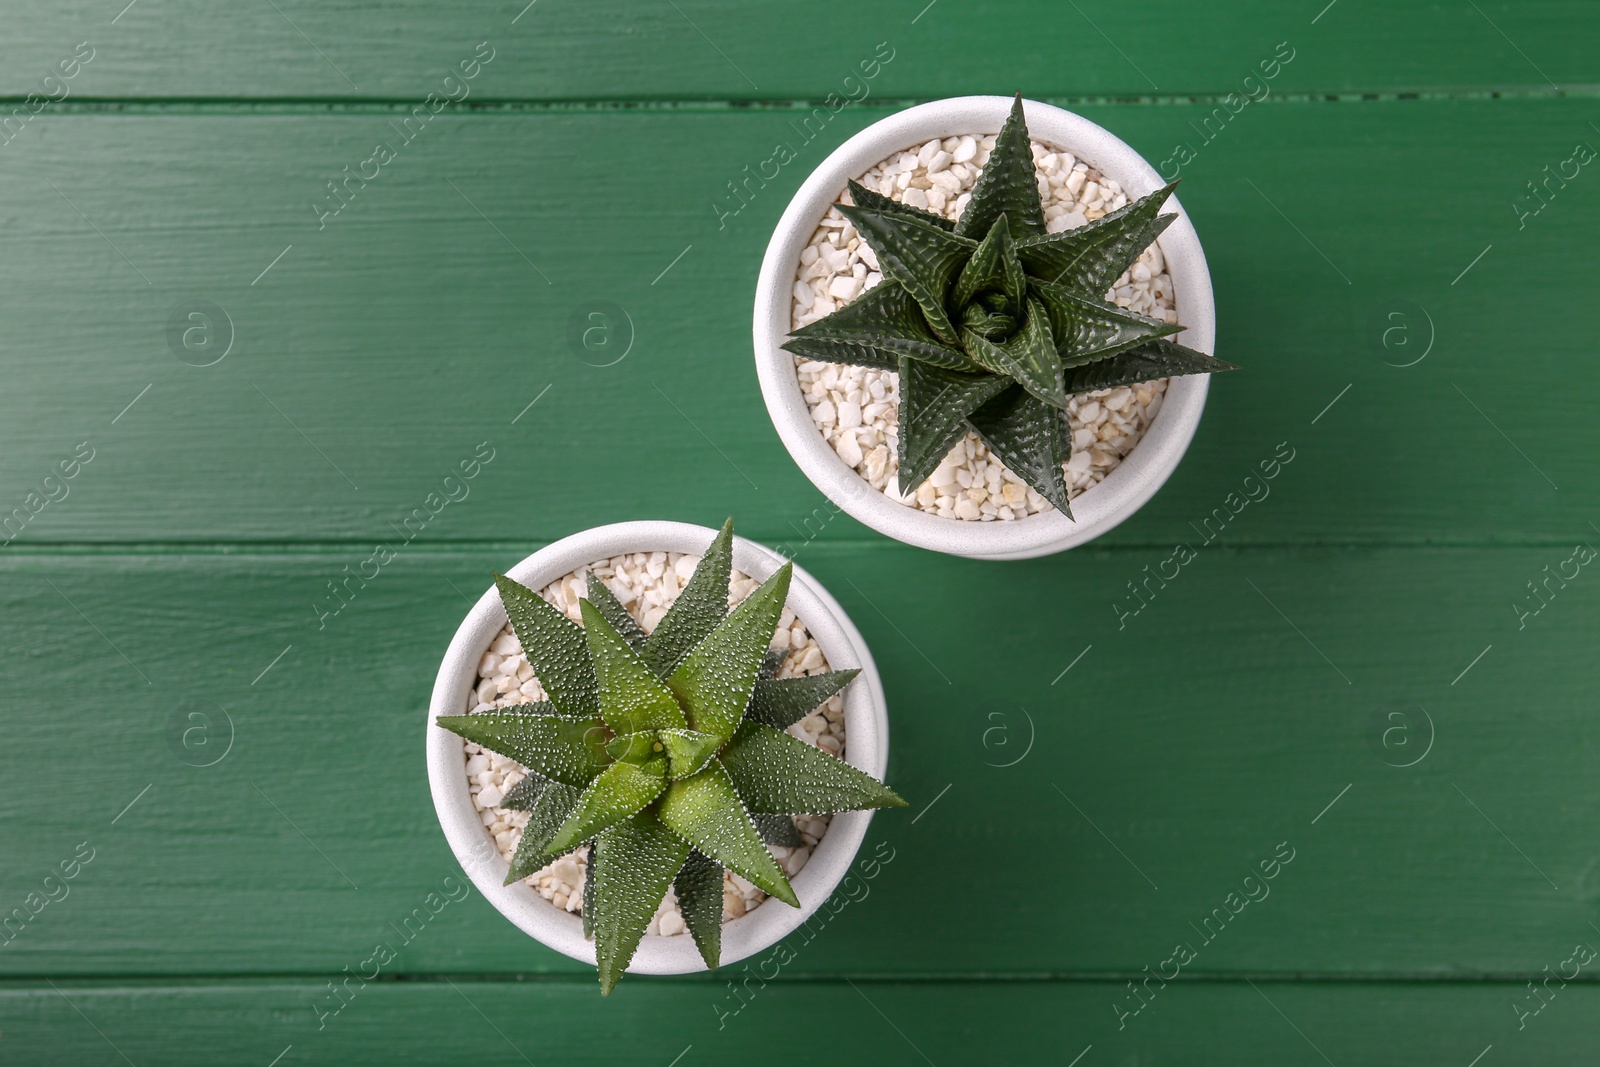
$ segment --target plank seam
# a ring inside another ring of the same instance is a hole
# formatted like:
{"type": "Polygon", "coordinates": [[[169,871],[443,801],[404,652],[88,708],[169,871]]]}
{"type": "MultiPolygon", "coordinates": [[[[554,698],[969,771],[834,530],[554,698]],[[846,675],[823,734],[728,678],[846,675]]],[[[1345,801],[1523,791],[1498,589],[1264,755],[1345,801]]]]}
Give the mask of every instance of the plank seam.
{"type": "MultiPolygon", "coordinates": [[[[372,538],[354,538],[347,540],[308,542],[274,541],[64,542],[11,543],[0,557],[46,560],[58,558],[97,557],[155,558],[175,556],[264,557],[305,557],[332,556],[371,549],[372,538]]],[[[1451,552],[1524,551],[1571,548],[1572,538],[1552,538],[1517,541],[1298,541],[1242,542],[1234,545],[1216,544],[1210,547],[1224,553],[1303,551],[1432,551],[1451,552]]],[[[493,554],[512,552],[527,554],[555,543],[548,540],[510,541],[459,540],[407,545],[405,555],[443,556],[493,554]]],[[[1086,545],[1079,553],[1126,554],[1170,550],[1176,539],[1086,545]]],[[[820,549],[896,549],[909,547],[884,538],[816,540],[810,546],[820,549]]],[[[757,541],[782,540],[757,533],[749,535],[757,541]]]]}
{"type": "MultiPolygon", "coordinates": [[[[409,114],[416,105],[415,100],[377,97],[344,100],[293,96],[289,97],[80,97],[51,104],[51,115],[96,114],[227,114],[248,113],[409,114]]],[[[755,100],[708,98],[606,98],[575,100],[534,97],[504,97],[463,101],[450,109],[456,114],[475,115],[585,113],[799,111],[825,106],[825,100],[804,98],[755,100]]],[[[1310,90],[1276,93],[1256,105],[1270,107],[1310,103],[1329,104],[1503,100],[1527,101],[1600,99],[1600,83],[1551,88],[1546,86],[1459,87],[1369,90],[1310,90]]],[[[1044,95],[1035,99],[1061,106],[1222,106],[1233,92],[1193,92],[1187,93],[1044,95]]],[[[856,107],[863,112],[891,112],[925,102],[927,97],[879,98],[856,107]]],[[[0,107],[23,106],[26,96],[0,95],[0,107]]]]}
{"type": "MultiPolygon", "coordinates": [[[[0,977],[0,993],[44,989],[51,981],[83,987],[97,984],[109,988],[209,987],[216,984],[257,985],[309,982],[318,983],[340,976],[338,971],[310,971],[249,974],[207,973],[140,974],[64,973],[0,977]]],[[[1289,972],[1185,973],[1181,981],[1212,985],[1278,984],[1355,986],[1379,984],[1457,986],[1472,985],[1521,985],[1542,978],[1543,972],[1497,972],[1475,975],[1289,972]]],[[[819,985],[858,982],[880,985],[1041,984],[1083,985],[1116,984],[1147,977],[1145,972],[1011,974],[976,972],[969,974],[814,974],[786,976],[785,983],[819,985]]],[[[466,972],[418,972],[381,975],[369,981],[376,985],[474,983],[594,985],[593,973],[466,972]]],[[[714,976],[653,976],[652,983],[713,986],[714,976]]],[[[1600,976],[1585,974],[1567,981],[1569,985],[1600,986],[1600,976]]]]}

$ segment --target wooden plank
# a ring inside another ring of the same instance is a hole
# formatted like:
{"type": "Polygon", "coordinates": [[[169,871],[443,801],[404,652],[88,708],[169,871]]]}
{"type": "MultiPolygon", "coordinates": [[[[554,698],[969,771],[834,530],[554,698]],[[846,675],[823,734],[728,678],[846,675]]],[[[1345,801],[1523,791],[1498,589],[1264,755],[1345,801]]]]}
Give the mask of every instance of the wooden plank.
{"type": "Polygon", "coordinates": [[[614,0],[576,4],[473,0],[443,8],[416,0],[398,0],[345,9],[298,0],[224,10],[201,2],[108,4],[69,0],[45,7],[9,4],[0,63],[6,96],[59,95],[63,89],[40,81],[86,40],[95,58],[66,88],[80,97],[422,100],[430,92],[460,92],[440,82],[487,40],[494,59],[468,87],[474,99],[677,99],[792,100],[869,92],[880,98],[923,98],[1020,89],[1035,95],[1184,96],[1193,93],[1402,90],[1472,87],[1593,87],[1596,29],[1580,0],[1440,5],[1353,0],[1284,6],[1260,0],[1201,6],[1173,2],[1074,9],[1021,2],[975,5],[908,0],[882,5],[737,4],[722,0],[640,4],[614,0]],[[877,55],[893,59],[864,84],[857,65],[877,55]],[[1293,59],[1268,83],[1259,78],[1280,53],[1293,59]]]}
{"type": "MultiPolygon", "coordinates": [[[[713,522],[735,511],[751,535],[788,542],[825,506],[776,442],[750,369],[748,323],[754,274],[772,225],[808,165],[883,110],[846,110],[735,217],[717,196],[794,130],[778,111],[439,116],[320,229],[312,201],[347,163],[358,167],[379,139],[402,143],[387,115],[40,116],[38,137],[0,160],[12,173],[0,235],[0,281],[11,295],[9,385],[0,398],[0,514],[35,507],[16,543],[354,541],[384,539],[487,440],[494,457],[458,503],[428,522],[425,539],[531,543],[602,522],[653,515],[713,522]],[[185,317],[223,309],[232,348],[216,365],[185,317]],[[44,479],[84,441],[94,457],[54,503],[44,479]],[[568,341],[608,314],[622,361],[568,341]]],[[[1583,292],[1598,280],[1595,263],[1570,255],[1571,235],[1600,224],[1600,200],[1581,174],[1521,226],[1513,206],[1529,182],[1594,135],[1581,100],[1265,105],[1245,111],[1206,144],[1197,139],[1209,107],[1086,107],[1158,162],[1182,139],[1196,142],[1183,194],[1207,245],[1219,298],[1219,352],[1247,368],[1216,383],[1206,420],[1182,468],[1153,503],[1102,543],[1166,545],[1189,538],[1284,441],[1297,457],[1262,502],[1226,525],[1224,543],[1567,543],[1593,534],[1586,502],[1599,488],[1588,403],[1600,376],[1589,354],[1600,307],[1570,300],[1556,312],[1528,305],[1522,280],[1562,263],[1564,291],[1583,292]]],[[[821,540],[875,538],[843,516],[823,524],[821,540]]]]}
{"type": "MultiPolygon", "coordinates": [[[[1589,698],[1597,685],[1595,579],[1553,549],[1203,549],[1118,629],[1115,603],[1162,564],[1157,552],[1089,550],[1008,568],[931,556],[898,546],[813,544],[800,561],[838,595],[872,644],[890,700],[894,739],[888,779],[914,806],[876,818],[870,843],[894,857],[792,966],[807,975],[1116,975],[1159,964],[1179,941],[1194,942],[1206,974],[1531,975],[1584,931],[1597,877],[1585,806],[1569,799],[1600,736],[1589,698]],[[1579,575],[1522,624],[1512,606],[1546,567],[1579,575]]],[[[314,602],[364,548],[333,552],[14,556],[4,560],[1,754],[0,903],[17,908],[84,841],[96,852],[63,901],[43,907],[0,955],[5,975],[335,973],[458,870],[436,826],[421,766],[422,713],[441,652],[473,595],[519,554],[407,550],[320,629],[314,602]],[[211,748],[173,746],[195,709],[211,715],[211,748]]],[[[409,973],[580,972],[472,899],[451,907],[448,936],[417,940],[403,965],[409,973]]]]}
{"type": "MultiPolygon", "coordinates": [[[[688,1067],[782,1055],[807,1064],[1094,1063],[1191,1064],[1198,1048],[1239,1067],[1403,1062],[1424,1067],[1464,1067],[1473,1061],[1588,1065],[1599,993],[1592,983],[1551,984],[1545,1007],[1517,1029],[1517,1007],[1535,996],[1519,981],[1439,984],[1177,981],[1155,991],[1145,1010],[1118,1030],[1115,1003],[1130,996],[1122,982],[858,982],[754,981],[743,1012],[718,1016],[733,995],[721,984],[705,980],[629,980],[605,1002],[586,981],[386,981],[387,975],[368,984],[354,979],[343,1009],[331,1015],[332,995],[319,979],[118,987],[99,983],[13,986],[0,991],[8,1056],[15,1063],[143,1064],[281,1063],[287,1065],[368,1063],[421,1064],[472,1062],[486,1065],[660,1063],[688,1067]]],[[[1554,965],[1570,957],[1564,945],[1552,947],[1554,965]]]]}

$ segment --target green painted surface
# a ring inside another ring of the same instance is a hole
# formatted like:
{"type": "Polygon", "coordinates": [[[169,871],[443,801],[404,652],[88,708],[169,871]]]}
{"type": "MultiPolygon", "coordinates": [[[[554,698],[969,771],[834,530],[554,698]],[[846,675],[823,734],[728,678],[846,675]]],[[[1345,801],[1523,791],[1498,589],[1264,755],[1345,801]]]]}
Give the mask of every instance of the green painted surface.
{"type": "Polygon", "coordinates": [[[946,0],[893,0],[879,4],[632,0],[470,0],[445,7],[416,0],[330,5],[294,0],[221,11],[202,0],[137,4],[113,21],[118,4],[65,0],[53,5],[9,12],[0,88],[18,95],[39,90],[38,80],[86,39],[95,53],[72,91],[85,96],[156,99],[421,100],[487,40],[492,58],[469,98],[556,100],[818,100],[863,92],[847,81],[866,59],[891,57],[869,86],[873,95],[922,98],[992,91],[997,76],[1027,87],[1029,95],[1151,95],[1251,91],[1245,81],[1285,43],[1290,62],[1271,82],[1275,92],[1350,92],[1594,85],[1592,9],[1580,0],[1430,4],[1356,0],[1285,5],[1259,0],[1200,6],[1169,0],[1137,5],[1059,7],[1017,0],[982,5],[946,0]]]}
{"type": "Polygon", "coordinates": [[[1594,647],[1600,631],[1589,570],[1528,592],[1600,535],[1594,453],[1597,180],[1584,167],[1533,214],[1526,186],[1600,138],[1593,13],[1580,3],[1083,6],[890,3],[865,10],[716,4],[265,4],[258,10],[144,1],[6,11],[0,94],[67,96],[6,127],[0,236],[7,374],[0,387],[0,513],[38,508],[1,549],[0,906],[22,909],[63,863],[77,871],[0,949],[0,1057],[7,1063],[627,1062],[691,1067],[766,1051],[804,1063],[1419,1063],[1593,1062],[1594,969],[1528,991],[1600,938],[1594,647]],[[633,517],[715,522],[732,512],[743,534],[787,548],[838,597],[875,649],[893,717],[889,779],[913,807],[876,816],[867,847],[894,858],[742,1011],[722,978],[631,979],[604,1002],[584,969],[518,934],[474,893],[451,903],[326,1025],[327,988],[459,872],[436,826],[422,763],[423,712],[439,654],[488,575],[567,532],[633,517]],[[753,276],[773,224],[807,171],[847,135],[915,98],[1015,90],[1071,104],[1163,165],[1188,143],[1181,194],[1206,246],[1218,295],[1218,354],[1247,368],[1215,383],[1204,422],[1180,470],[1148,507],[1090,548],[1016,565],[953,560],[887,542],[827,506],[777,444],[749,366],[753,276]],[[364,559],[466,459],[481,472],[345,609],[326,615],[325,584],[364,559]],[[488,64],[335,216],[323,184],[365,160],[475,50],[488,64]],[[883,42],[890,48],[867,93],[805,141],[795,125],[883,42]],[[568,324],[605,305],[631,349],[613,366],[568,342],[568,324]],[[798,157],[735,214],[724,185],[792,141],[798,157]],[[1216,115],[1281,41],[1292,51],[1260,101],[1216,115]],[[1272,456],[1293,458],[1219,533],[1217,515],[1272,456]],[[1195,956],[1141,1011],[1125,983],[1168,968],[1180,943],[1195,956]],[[183,341],[187,312],[218,309],[232,327],[183,341]],[[94,53],[67,81],[41,82],[83,40],[94,53]],[[1182,542],[1198,550],[1175,578],[1147,581],[1182,542]],[[195,710],[210,716],[206,746],[179,736],[195,710]]]}
{"type": "MultiPolygon", "coordinates": [[[[1388,982],[1192,981],[1158,986],[1141,1013],[1120,1018],[1131,997],[1122,982],[791,981],[781,975],[763,988],[757,976],[737,995],[718,981],[665,980],[618,991],[599,1013],[588,982],[424,980],[349,985],[338,1014],[326,980],[280,979],[107,987],[96,982],[0,992],[8,1024],[4,1039],[21,1062],[68,1062],[93,1067],[182,1060],[205,1062],[336,1064],[375,1062],[414,1065],[469,1062],[508,1067],[554,1062],[584,1065],[741,1062],[760,1057],[819,1067],[840,1063],[1070,1063],[1073,1057],[1115,1064],[1220,1062],[1248,1067],[1364,1063],[1470,1063],[1474,1056],[1563,1067],[1591,1064],[1597,993],[1592,984],[1551,987],[1542,1011],[1532,1015],[1533,995],[1520,982],[1478,982],[1425,986],[1388,982]],[[580,1025],[551,1026],[552,1021],[603,1020],[604,1040],[580,1025]]],[[[1549,957],[1553,966],[1568,958],[1569,947],[1549,957]]]]}

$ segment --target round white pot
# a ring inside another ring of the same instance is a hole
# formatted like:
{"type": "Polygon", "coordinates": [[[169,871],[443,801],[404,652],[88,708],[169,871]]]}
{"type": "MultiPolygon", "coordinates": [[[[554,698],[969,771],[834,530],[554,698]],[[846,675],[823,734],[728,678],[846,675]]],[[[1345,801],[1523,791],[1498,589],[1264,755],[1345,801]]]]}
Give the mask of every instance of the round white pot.
{"type": "MultiPolygon", "coordinates": [[[[439,670],[427,715],[426,742],[429,780],[437,814],[450,847],[480,892],[516,926],[551,948],[592,965],[596,960],[593,942],[584,938],[581,918],[557,908],[524,883],[502,885],[509,867],[485,829],[470,797],[461,738],[433,724],[435,718],[463,713],[483,653],[508,621],[498,593],[492,587],[479,599],[455,633],[439,670]]],[[[812,576],[795,566],[787,603],[815,639],[832,669],[860,668],[861,673],[844,692],[847,763],[882,780],[887,763],[888,725],[882,683],[864,640],[837,602],[812,576]]],[[[722,927],[722,964],[726,965],[761,951],[788,935],[825,903],[850,866],[864,838],[873,812],[837,812],[803,870],[790,881],[803,907],[798,909],[770,900],[722,927]]],[[[717,531],[687,523],[641,521],[608,525],[569,536],[527,557],[505,573],[535,591],[583,566],[624,553],[658,551],[704,554],[717,531]]],[[[675,974],[706,970],[690,936],[645,936],[629,967],[630,973],[675,974]]],[[[732,566],[759,581],[768,578],[786,561],[766,547],[735,537],[732,566]]]]}
{"type": "MultiPolygon", "coordinates": [[[[810,480],[844,511],[885,535],[922,548],[973,558],[1020,559],[1058,552],[1092,540],[1128,518],[1154,494],[1177,467],[1200,421],[1210,375],[1171,378],[1160,412],[1128,458],[1099,483],[1072,500],[1073,520],[1053,510],[1016,520],[983,522],[943,518],[900,503],[873,488],[833,451],[813,421],[800,390],[793,356],[779,347],[791,334],[793,286],[800,255],[829,207],[837,201],[848,181],[890,156],[938,137],[998,133],[1013,102],[1005,96],[977,96],[945,99],[909,108],[871,125],[841,145],[804,181],[779,222],[762,262],[755,299],[753,335],[757,372],[770,416],[787,449],[810,480]]],[[[1023,101],[1031,138],[1064,149],[1119,182],[1131,201],[1166,185],[1153,167],[1119,138],[1083,117],[1046,104],[1023,101]]],[[[1177,317],[1188,328],[1175,339],[1208,355],[1214,351],[1215,314],[1210,277],[1198,236],[1175,196],[1162,209],[1179,216],[1158,240],[1174,285],[1177,317]]]]}

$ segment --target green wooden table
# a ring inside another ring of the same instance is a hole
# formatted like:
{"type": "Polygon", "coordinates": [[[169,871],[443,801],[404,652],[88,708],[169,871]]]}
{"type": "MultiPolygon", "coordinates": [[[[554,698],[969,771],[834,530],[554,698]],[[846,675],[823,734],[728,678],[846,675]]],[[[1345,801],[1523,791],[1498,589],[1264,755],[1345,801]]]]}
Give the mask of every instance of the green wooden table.
{"type": "Polygon", "coordinates": [[[1600,544],[1595,401],[1600,174],[1575,161],[1600,146],[1600,22],[1579,0],[1062,5],[957,1],[756,5],[707,0],[314,3],[67,0],[6,7],[0,37],[0,279],[5,297],[0,443],[4,647],[0,807],[0,1062],[20,1064],[712,1064],[753,1056],[825,1064],[1593,1064],[1600,1041],[1600,795],[1594,786],[1599,580],[1584,563],[1600,544]],[[575,529],[646,516],[715,523],[731,512],[747,537],[802,546],[798,559],[838,596],[873,645],[892,707],[891,780],[913,807],[876,818],[868,845],[894,857],[775,980],[744,973],[628,981],[602,1002],[591,972],[520,935],[474,892],[403,943],[394,926],[459,871],[433,816],[422,760],[422,713],[443,647],[490,572],[575,529]],[[1223,355],[1247,369],[1218,381],[1186,462],[1148,507],[1088,548],[1032,562],[993,565],[926,554],[878,536],[829,510],[780,447],[755,386],[748,327],[755,272],[773,223],[808,170],[854,130],[920,99],[1017,91],[1085,113],[1160,163],[1185,148],[1183,198],[1211,258],[1223,355]],[[326,590],[486,442],[493,462],[337,615],[326,590]],[[1114,605],[1280,449],[1293,461],[1134,618],[1114,605]],[[791,122],[832,93],[860,96],[735,214],[725,188],[794,137],[791,122]],[[628,357],[610,365],[569,341],[569,326],[607,308],[628,357]],[[361,970],[381,942],[398,956],[330,1015],[328,984],[361,970]],[[850,76],[884,46],[893,56],[866,85],[850,76]]]}

